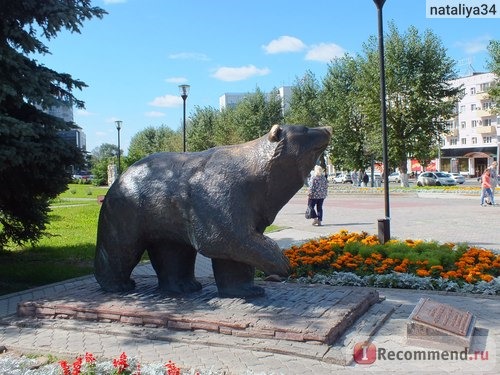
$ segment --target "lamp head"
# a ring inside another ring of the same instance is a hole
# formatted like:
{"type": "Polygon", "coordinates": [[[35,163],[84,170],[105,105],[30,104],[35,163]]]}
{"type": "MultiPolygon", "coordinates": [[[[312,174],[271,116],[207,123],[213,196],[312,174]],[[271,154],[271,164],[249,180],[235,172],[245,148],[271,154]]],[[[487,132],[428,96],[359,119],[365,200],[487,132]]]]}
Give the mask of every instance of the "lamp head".
{"type": "Polygon", "coordinates": [[[187,97],[189,93],[190,85],[184,84],[183,85],[179,85],[179,88],[181,96],[183,99],[187,98],[187,97]]]}
{"type": "Polygon", "coordinates": [[[117,130],[119,131],[120,130],[122,125],[122,121],[120,120],[116,120],[115,122],[117,130]]]}
{"type": "Polygon", "coordinates": [[[383,6],[386,0],[373,0],[376,5],[378,9],[382,9],[383,6]]]}

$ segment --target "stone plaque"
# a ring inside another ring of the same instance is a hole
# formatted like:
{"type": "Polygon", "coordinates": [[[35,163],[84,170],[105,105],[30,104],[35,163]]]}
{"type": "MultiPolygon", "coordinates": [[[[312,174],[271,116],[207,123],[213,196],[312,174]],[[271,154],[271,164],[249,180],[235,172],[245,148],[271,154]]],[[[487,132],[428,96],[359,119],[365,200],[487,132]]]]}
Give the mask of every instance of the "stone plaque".
{"type": "Polygon", "coordinates": [[[428,298],[421,298],[411,314],[407,326],[407,339],[408,343],[420,346],[433,347],[443,350],[448,349],[469,348],[473,337],[475,322],[476,319],[472,313],[458,309],[452,306],[433,301],[428,298]]]}
{"type": "Polygon", "coordinates": [[[412,315],[412,319],[450,332],[458,335],[465,336],[467,335],[473,316],[470,312],[457,309],[451,306],[433,301],[427,298],[420,300],[412,315]]]}

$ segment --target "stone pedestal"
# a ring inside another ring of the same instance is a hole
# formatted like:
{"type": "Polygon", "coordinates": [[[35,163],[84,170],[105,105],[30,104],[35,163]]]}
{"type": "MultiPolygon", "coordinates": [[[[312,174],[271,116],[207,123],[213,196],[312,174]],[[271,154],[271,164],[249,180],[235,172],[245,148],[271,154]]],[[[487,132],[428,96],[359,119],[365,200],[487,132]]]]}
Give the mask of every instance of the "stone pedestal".
{"type": "Polygon", "coordinates": [[[462,350],[470,348],[472,339],[474,333],[476,317],[471,313],[448,305],[433,301],[428,298],[421,298],[411,314],[407,326],[407,338],[408,344],[413,345],[433,348],[443,350],[462,350]]]}
{"type": "Polygon", "coordinates": [[[108,179],[107,184],[108,182],[108,186],[111,186],[118,176],[117,170],[117,166],[115,164],[112,164],[108,165],[107,173],[108,179]]]}

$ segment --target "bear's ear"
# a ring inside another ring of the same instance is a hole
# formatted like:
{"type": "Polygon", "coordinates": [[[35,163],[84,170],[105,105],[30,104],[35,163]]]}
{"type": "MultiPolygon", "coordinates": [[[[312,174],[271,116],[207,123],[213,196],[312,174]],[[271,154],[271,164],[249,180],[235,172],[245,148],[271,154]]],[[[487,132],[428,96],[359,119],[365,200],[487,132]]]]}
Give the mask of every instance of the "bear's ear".
{"type": "Polygon", "coordinates": [[[280,140],[282,129],[279,124],[274,124],[276,125],[273,125],[269,133],[268,138],[270,142],[277,142],[280,140]]]}

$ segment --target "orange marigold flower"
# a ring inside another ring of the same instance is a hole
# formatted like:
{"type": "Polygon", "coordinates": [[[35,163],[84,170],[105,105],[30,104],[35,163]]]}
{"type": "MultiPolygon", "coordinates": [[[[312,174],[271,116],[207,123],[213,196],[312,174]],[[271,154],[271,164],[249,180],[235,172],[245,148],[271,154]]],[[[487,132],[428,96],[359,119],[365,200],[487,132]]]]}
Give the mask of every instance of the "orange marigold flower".
{"type": "Polygon", "coordinates": [[[416,272],[417,276],[424,277],[429,276],[430,274],[428,270],[423,269],[420,269],[416,270],[416,272]]]}
{"type": "Polygon", "coordinates": [[[481,275],[480,277],[483,281],[488,282],[492,281],[494,278],[493,276],[485,274],[486,275],[481,275]]]}

